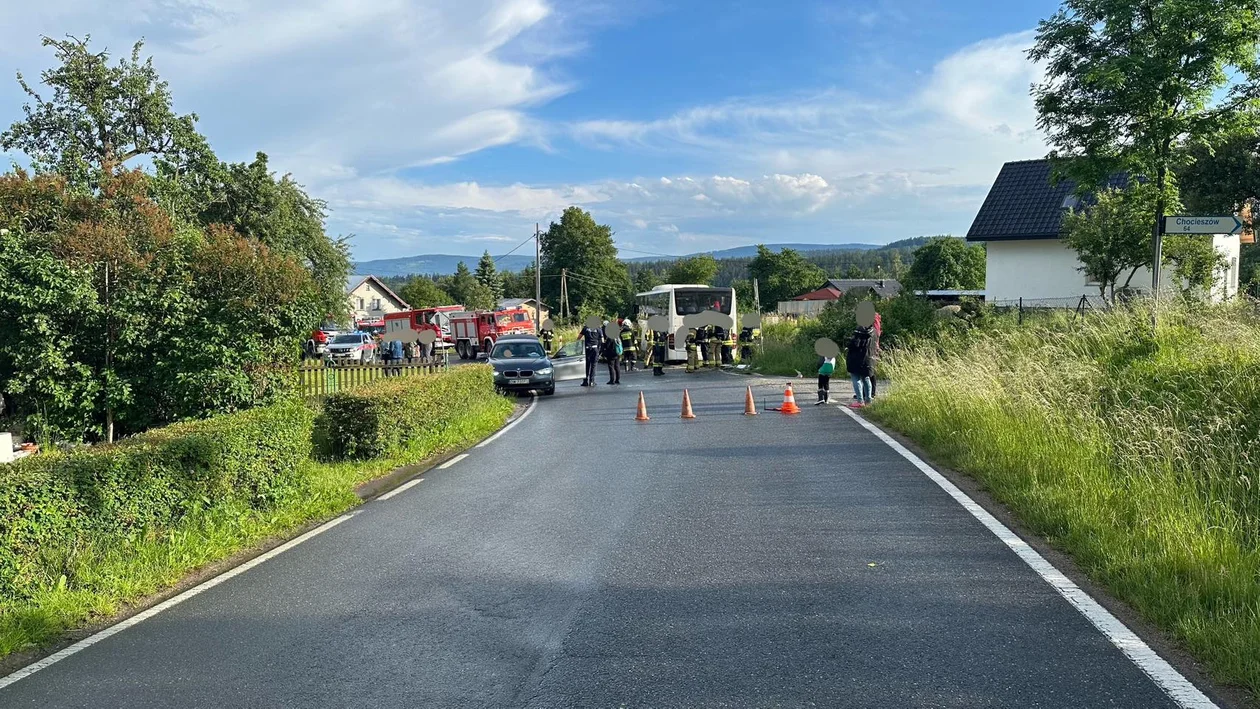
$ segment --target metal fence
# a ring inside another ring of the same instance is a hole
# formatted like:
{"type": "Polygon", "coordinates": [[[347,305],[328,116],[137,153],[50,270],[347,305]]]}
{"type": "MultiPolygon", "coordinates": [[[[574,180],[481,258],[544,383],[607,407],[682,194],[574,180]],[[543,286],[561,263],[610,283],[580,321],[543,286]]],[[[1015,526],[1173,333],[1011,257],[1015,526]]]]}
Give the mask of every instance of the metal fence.
{"type": "Polygon", "coordinates": [[[1021,323],[1028,317],[1043,316],[1059,312],[1071,313],[1075,318],[1092,311],[1108,311],[1112,306],[1106,299],[1100,296],[1083,295],[1061,298],[1023,298],[1012,300],[999,300],[989,301],[985,303],[1001,310],[1016,311],[1021,323]]]}
{"type": "Polygon", "coordinates": [[[318,398],[366,384],[386,377],[412,377],[430,375],[446,370],[446,364],[441,360],[422,362],[418,360],[394,363],[350,364],[326,364],[318,360],[309,360],[299,368],[299,388],[305,398],[318,398]]]}

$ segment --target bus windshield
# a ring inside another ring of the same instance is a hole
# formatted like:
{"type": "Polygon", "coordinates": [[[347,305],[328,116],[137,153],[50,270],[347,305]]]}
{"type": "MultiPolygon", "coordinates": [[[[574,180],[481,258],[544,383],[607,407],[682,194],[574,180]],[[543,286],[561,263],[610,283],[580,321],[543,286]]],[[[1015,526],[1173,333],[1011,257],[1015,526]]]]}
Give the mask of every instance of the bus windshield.
{"type": "Polygon", "coordinates": [[[675,301],[675,310],[677,315],[686,315],[698,313],[707,310],[713,310],[727,315],[731,315],[731,289],[706,289],[704,290],[677,290],[674,295],[675,301]]]}

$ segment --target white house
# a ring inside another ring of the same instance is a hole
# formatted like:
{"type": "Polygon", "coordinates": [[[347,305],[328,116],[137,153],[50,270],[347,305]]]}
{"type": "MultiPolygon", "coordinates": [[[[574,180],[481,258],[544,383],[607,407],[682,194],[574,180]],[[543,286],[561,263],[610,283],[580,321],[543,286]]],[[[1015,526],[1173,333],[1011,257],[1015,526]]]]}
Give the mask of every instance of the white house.
{"type": "MultiPolygon", "coordinates": [[[[1057,184],[1051,183],[1051,165],[1047,159],[1007,162],[1002,168],[968,232],[966,241],[986,243],[987,255],[985,301],[1008,304],[1022,300],[1025,305],[1065,305],[1084,296],[1098,298],[1100,288],[1080,271],[1081,264],[1076,253],[1060,239],[1060,230],[1065,212],[1079,206],[1074,183],[1065,180],[1057,184]]],[[[1205,235],[1222,254],[1228,267],[1219,276],[1210,296],[1215,301],[1227,299],[1238,293],[1240,238],[1236,235],[1205,235]]],[[[1149,269],[1142,268],[1133,276],[1131,287],[1149,292],[1152,280],[1149,269]]],[[[1128,181],[1124,175],[1112,178],[1112,186],[1123,187],[1128,181]]],[[[1171,277],[1161,280],[1170,291],[1176,287],[1171,277]]]]}
{"type": "Polygon", "coordinates": [[[354,322],[382,320],[387,313],[399,312],[410,309],[408,304],[404,301],[375,276],[369,275],[353,275],[347,277],[346,289],[350,314],[354,322]]]}

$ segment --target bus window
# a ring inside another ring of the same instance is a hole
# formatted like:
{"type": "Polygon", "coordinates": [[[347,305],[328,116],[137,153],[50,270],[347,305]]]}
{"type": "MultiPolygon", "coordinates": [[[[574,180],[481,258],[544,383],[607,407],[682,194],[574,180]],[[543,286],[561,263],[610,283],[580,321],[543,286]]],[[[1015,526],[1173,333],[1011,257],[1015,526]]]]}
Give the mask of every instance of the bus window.
{"type": "Polygon", "coordinates": [[[714,289],[703,291],[684,291],[680,290],[675,292],[675,312],[679,315],[686,315],[698,313],[707,310],[713,310],[727,315],[731,314],[731,292],[726,289],[714,289]]]}

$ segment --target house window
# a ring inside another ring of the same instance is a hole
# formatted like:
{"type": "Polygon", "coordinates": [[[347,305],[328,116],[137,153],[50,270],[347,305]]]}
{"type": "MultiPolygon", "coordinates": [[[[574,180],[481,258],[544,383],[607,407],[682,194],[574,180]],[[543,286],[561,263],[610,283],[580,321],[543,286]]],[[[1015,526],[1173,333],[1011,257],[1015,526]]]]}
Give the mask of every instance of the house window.
{"type": "Polygon", "coordinates": [[[363,298],[358,296],[357,301],[357,309],[361,310],[365,308],[364,307],[365,303],[363,298]]]}
{"type": "Polygon", "coordinates": [[[374,311],[381,309],[381,298],[373,298],[370,305],[370,309],[374,311]]]}

